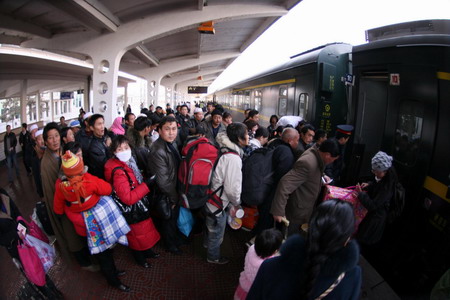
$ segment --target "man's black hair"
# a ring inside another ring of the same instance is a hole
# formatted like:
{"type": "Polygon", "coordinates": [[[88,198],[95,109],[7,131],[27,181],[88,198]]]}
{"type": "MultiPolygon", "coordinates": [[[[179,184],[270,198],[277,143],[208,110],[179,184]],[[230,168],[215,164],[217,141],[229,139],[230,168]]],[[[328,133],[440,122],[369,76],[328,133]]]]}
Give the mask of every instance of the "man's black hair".
{"type": "Polygon", "coordinates": [[[130,121],[128,119],[130,115],[135,115],[132,113],[126,113],[124,117],[125,121],[130,121]]]}
{"type": "Polygon", "coordinates": [[[57,130],[59,135],[61,134],[61,131],[59,125],[55,122],[50,122],[44,127],[43,134],[44,141],[47,141],[49,131],[54,129],[57,130]]]}
{"type": "Polygon", "coordinates": [[[158,124],[161,122],[161,117],[160,117],[156,114],[152,114],[149,118],[151,121],[153,125],[158,124]]]}
{"type": "Polygon", "coordinates": [[[158,126],[158,130],[163,128],[162,127],[167,123],[171,123],[173,122],[177,123],[176,119],[174,117],[170,116],[166,116],[162,118],[158,126]]]}
{"type": "Polygon", "coordinates": [[[327,139],[320,145],[319,150],[319,151],[324,152],[329,152],[332,157],[336,157],[340,155],[339,147],[337,141],[334,139],[327,139]]]}
{"type": "Polygon", "coordinates": [[[104,121],[104,116],[100,114],[96,114],[92,115],[89,119],[89,126],[90,126],[94,127],[96,120],[102,118],[104,121]]]}
{"type": "Polygon", "coordinates": [[[255,134],[255,138],[263,137],[268,138],[269,136],[269,132],[266,127],[260,127],[256,130],[255,134]]]}
{"type": "Polygon", "coordinates": [[[300,132],[301,133],[304,135],[310,130],[313,131],[315,131],[315,129],[311,124],[307,124],[303,126],[300,132]]]}
{"type": "Polygon", "coordinates": [[[315,132],[314,140],[317,141],[321,138],[325,137],[327,133],[325,130],[321,129],[317,129],[315,132]]]}
{"type": "Polygon", "coordinates": [[[74,154],[76,154],[80,149],[81,151],[82,147],[80,143],[76,142],[69,142],[63,146],[63,150],[65,154],[66,151],[70,151],[74,154]]]}
{"type": "Polygon", "coordinates": [[[248,114],[248,118],[253,118],[254,116],[259,114],[259,111],[253,109],[249,111],[248,114]]]}
{"type": "Polygon", "coordinates": [[[246,134],[248,134],[247,131],[247,126],[242,123],[236,122],[238,123],[232,123],[228,125],[226,131],[227,135],[231,142],[236,143],[234,144],[239,145],[239,140],[245,140],[246,134]]]}
{"type": "Polygon", "coordinates": [[[22,125],[21,126],[26,129],[27,127],[27,123],[22,123],[22,125]]]}
{"type": "Polygon", "coordinates": [[[152,121],[147,118],[142,116],[137,118],[134,123],[134,129],[138,131],[141,131],[148,127],[149,127],[152,125],[152,121]]]}

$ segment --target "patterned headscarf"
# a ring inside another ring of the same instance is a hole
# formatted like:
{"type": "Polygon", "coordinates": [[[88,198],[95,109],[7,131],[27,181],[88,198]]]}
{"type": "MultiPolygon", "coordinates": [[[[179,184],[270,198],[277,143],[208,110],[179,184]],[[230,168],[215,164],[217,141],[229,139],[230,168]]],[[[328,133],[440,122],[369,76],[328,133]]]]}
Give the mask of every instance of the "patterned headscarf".
{"type": "Polygon", "coordinates": [[[125,130],[122,126],[122,117],[117,117],[114,121],[110,129],[113,132],[118,135],[123,135],[125,134],[125,130]]]}
{"type": "Polygon", "coordinates": [[[392,156],[387,155],[385,152],[379,151],[372,159],[371,163],[372,165],[372,170],[377,171],[385,171],[392,167],[392,160],[393,160],[392,156]]]}

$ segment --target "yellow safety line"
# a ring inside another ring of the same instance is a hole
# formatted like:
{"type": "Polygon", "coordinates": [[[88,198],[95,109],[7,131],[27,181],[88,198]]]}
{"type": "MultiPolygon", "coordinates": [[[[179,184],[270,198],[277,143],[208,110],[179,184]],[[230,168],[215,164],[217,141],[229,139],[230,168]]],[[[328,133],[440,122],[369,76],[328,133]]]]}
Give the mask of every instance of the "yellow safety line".
{"type": "Polygon", "coordinates": [[[284,80],[280,81],[267,83],[253,86],[251,86],[239,89],[233,90],[233,92],[246,90],[250,89],[254,89],[256,88],[269,86],[282,84],[291,83],[295,82],[295,79],[287,79],[289,80],[284,80]]]}
{"type": "Polygon", "coordinates": [[[448,188],[446,185],[433,178],[429,176],[427,176],[424,183],[424,188],[428,190],[443,199],[450,203],[450,199],[446,197],[447,192],[448,188]]]}
{"type": "MultiPolygon", "coordinates": [[[[234,111],[239,112],[243,114],[244,114],[245,111],[244,110],[232,107],[229,108],[229,109],[234,111]]],[[[262,119],[269,122],[270,121],[270,117],[268,117],[264,115],[259,114],[260,119],[262,119]]]]}
{"type": "Polygon", "coordinates": [[[450,80],[450,73],[448,72],[437,72],[437,78],[439,79],[446,80],[450,80]]]}

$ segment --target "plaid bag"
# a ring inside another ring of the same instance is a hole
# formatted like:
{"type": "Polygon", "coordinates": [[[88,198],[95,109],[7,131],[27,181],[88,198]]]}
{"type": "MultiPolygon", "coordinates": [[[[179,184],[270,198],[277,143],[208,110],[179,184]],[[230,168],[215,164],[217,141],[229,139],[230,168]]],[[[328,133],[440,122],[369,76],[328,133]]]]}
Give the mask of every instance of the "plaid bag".
{"type": "Polygon", "coordinates": [[[367,214],[367,210],[361,203],[358,198],[354,193],[354,187],[341,188],[339,187],[327,185],[325,195],[323,201],[333,199],[337,199],[345,201],[351,203],[353,207],[355,216],[355,227],[356,231],[359,225],[366,215],[367,214]]]}

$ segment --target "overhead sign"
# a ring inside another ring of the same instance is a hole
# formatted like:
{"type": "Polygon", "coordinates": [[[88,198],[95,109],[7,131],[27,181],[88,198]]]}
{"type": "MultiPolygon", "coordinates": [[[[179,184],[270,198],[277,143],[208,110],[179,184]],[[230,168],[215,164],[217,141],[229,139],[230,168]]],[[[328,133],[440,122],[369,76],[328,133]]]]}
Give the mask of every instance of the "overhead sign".
{"type": "Polygon", "coordinates": [[[207,92],[207,88],[209,87],[203,86],[188,86],[188,94],[206,94],[207,92]]]}

